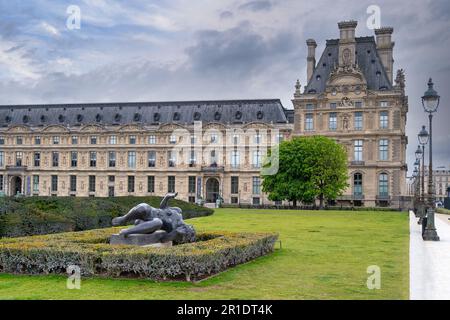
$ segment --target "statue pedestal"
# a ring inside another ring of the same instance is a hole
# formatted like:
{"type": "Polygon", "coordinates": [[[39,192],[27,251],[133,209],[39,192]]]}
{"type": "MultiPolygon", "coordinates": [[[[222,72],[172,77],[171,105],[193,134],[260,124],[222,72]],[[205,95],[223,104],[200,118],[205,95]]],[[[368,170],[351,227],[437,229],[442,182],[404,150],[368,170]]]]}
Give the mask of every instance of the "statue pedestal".
{"type": "Polygon", "coordinates": [[[172,246],[172,242],[162,243],[161,244],[160,240],[163,236],[167,234],[165,231],[159,230],[151,234],[132,234],[125,237],[119,234],[115,234],[110,237],[110,245],[127,245],[144,246],[165,247],[172,246]]]}

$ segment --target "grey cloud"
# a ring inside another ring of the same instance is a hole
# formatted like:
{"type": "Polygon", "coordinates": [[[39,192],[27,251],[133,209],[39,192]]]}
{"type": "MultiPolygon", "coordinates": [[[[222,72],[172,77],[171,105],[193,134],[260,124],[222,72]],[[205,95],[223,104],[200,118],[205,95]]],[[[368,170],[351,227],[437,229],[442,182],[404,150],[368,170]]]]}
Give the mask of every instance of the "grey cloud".
{"type": "Polygon", "coordinates": [[[272,3],[269,1],[262,0],[260,1],[251,1],[243,4],[238,7],[238,8],[242,10],[246,10],[255,12],[260,11],[267,11],[271,9],[272,7],[272,3]]]}
{"type": "Polygon", "coordinates": [[[223,19],[228,19],[233,18],[234,15],[233,14],[231,11],[224,11],[220,13],[220,18],[223,19]]]}
{"type": "Polygon", "coordinates": [[[296,36],[287,32],[282,32],[271,38],[266,39],[261,35],[252,31],[250,23],[244,23],[239,26],[225,31],[216,31],[212,30],[202,31],[197,34],[197,42],[186,50],[191,65],[193,69],[201,73],[217,73],[226,77],[232,75],[242,77],[246,77],[254,73],[258,73],[279,59],[284,59],[284,63],[290,60],[289,56],[299,49],[293,40],[296,36]]]}

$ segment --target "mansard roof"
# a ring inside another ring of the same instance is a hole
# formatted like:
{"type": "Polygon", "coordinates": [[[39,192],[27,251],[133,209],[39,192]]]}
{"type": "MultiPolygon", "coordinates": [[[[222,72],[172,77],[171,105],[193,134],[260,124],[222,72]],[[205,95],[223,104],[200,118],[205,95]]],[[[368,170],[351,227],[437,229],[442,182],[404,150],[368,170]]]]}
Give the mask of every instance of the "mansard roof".
{"type": "Polygon", "coordinates": [[[285,109],[279,99],[263,99],[259,100],[237,100],[203,101],[155,102],[106,103],[70,104],[36,105],[0,105],[0,127],[5,127],[13,125],[44,126],[55,124],[67,126],[75,126],[96,123],[104,125],[121,125],[133,123],[156,125],[168,123],[191,124],[195,121],[212,122],[228,124],[256,122],[275,123],[283,123],[292,122],[289,111],[285,109]]]}
{"type": "MultiPolygon", "coordinates": [[[[356,61],[366,80],[368,89],[377,91],[382,90],[392,90],[392,84],[387,75],[384,67],[378,54],[375,39],[372,35],[368,37],[359,37],[355,38],[356,42],[356,61]]],[[[339,39],[333,39],[328,41],[327,39],[326,46],[310,80],[305,89],[305,93],[321,93],[325,91],[328,79],[333,68],[339,64],[339,39]]]]}

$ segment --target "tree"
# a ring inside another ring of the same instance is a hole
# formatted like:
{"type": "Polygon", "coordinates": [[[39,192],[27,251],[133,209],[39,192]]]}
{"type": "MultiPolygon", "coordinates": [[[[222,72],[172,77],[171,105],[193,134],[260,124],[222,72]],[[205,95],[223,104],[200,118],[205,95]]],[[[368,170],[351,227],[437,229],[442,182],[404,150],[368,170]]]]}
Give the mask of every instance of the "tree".
{"type": "Polygon", "coordinates": [[[280,144],[278,150],[278,155],[269,153],[268,161],[273,161],[274,157],[278,157],[279,170],[274,174],[266,176],[262,170],[262,183],[263,191],[268,193],[270,200],[274,201],[291,200],[296,207],[297,202],[310,203],[318,199],[322,209],[324,205],[324,199],[332,200],[337,198],[348,187],[347,180],[347,154],[345,148],[331,139],[323,136],[314,136],[310,137],[302,137],[294,138],[289,141],[285,141],[280,144]]]}

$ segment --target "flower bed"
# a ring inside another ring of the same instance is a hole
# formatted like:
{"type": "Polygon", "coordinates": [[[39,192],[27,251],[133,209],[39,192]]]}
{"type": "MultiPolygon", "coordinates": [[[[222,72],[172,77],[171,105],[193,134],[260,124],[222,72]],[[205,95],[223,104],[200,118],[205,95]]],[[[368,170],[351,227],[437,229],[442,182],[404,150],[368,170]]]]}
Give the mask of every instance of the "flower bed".
{"type": "Polygon", "coordinates": [[[0,240],[0,272],[34,274],[65,273],[68,265],[76,265],[80,267],[82,274],[86,276],[103,275],[115,277],[126,276],[136,276],[159,280],[175,279],[180,280],[197,280],[218,273],[238,264],[244,263],[273,251],[274,244],[279,235],[263,233],[235,233],[223,232],[199,233],[196,242],[174,246],[169,248],[139,247],[122,245],[114,246],[108,244],[110,235],[117,232],[120,228],[109,228],[78,232],[74,232],[17,238],[5,238],[0,240]]]}

